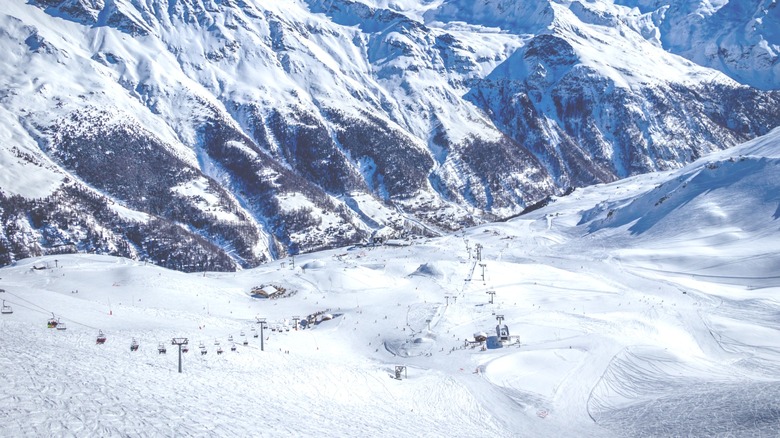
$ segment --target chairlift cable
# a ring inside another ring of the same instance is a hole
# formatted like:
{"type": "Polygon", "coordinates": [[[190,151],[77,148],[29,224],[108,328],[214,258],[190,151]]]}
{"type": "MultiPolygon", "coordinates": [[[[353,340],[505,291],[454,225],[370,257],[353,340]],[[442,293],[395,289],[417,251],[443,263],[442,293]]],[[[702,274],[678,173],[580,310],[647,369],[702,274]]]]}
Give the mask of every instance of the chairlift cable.
{"type": "MultiPolygon", "coordinates": [[[[94,330],[100,330],[102,329],[78,321],[61,313],[54,312],[43,307],[12,292],[6,291],[6,293],[30,305],[30,307],[15,301],[5,300],[8,304],[31,311],[41,313],[47,315],[55,315],[66,322],[94,330]]],[[[140,342],[156,344],[160,343],[160,339],[151,339],[144,337],[135,336],[135,339],[140,342]]],[[[251,345],[246,346],[242,344],[242,347],[251,347],[251,345]]]]}
{"type": "Polygon", "coordinates": [[[25,299],[18,295],[11,292],[6,291],[7,294],[12,295],[21,300],[27,303],[40,309],[46,313],[49,314],[54,313],[30,301],[25,299]]]}
{"type": "Polygon", "coordinates": [[[72,323],[91,329],[98,330],[98,328],[79,322],[72,318],[66,317],[59,313],[54,312],[36,304],[18,295],[7,291],[5,292],[35,307],[35,309],[16,303],[6,300],[8,302],[12,304],[28,310],[39,312],[43,313],[47,315],[56,315],[60,318],[72,323]]]}

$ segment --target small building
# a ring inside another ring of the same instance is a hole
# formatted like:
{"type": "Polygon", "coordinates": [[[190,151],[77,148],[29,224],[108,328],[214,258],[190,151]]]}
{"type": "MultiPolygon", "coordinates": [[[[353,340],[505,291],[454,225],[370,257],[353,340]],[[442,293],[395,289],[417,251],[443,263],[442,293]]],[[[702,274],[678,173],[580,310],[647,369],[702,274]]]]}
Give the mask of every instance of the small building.
{"type": "Polygon", "coordinates": [[[282,292],[275,287],[271,285],[266,285],[264,286],[254,287],[251,292],[252,297],[259,298],[271,298],[278,295],[282,292]]]}

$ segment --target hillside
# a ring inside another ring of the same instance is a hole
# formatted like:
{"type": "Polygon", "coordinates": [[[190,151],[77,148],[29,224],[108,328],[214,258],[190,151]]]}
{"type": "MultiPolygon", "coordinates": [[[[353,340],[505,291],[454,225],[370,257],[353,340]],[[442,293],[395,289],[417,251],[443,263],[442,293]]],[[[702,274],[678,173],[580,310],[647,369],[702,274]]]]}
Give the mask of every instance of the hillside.
{"type": "Polygon", "coordinates": [[[241,270],[293,255],[379,239],[435,236],[513,216],[535,203],[570,190],[650,172],[677,169],[709,153],[728,148],[761,135],[780,125],[777,67],[776,7],[768,1],[752,1],[742,10],[723,1],[689,1],[676,10],[648,1],[429,1],[273,0],[222,1],[168,0],[8,0],[0,13],[0,47],[8,60],[0,66],[0,265],[30,257],[70,253],[92,253],[120,256],[186,272],[241,270]]]}
{"type": "Polygon", "coordinates": [[[0,315],[3,378],[1,435],[286,435],[293,434],[399,436],[767,436],[779,433],[776,405],[780,399],[778,293],[780,194],[780,130],[772,133],[727,151],[709,155],[685,167],[581,189],[538,210],[503,223],[491,223],[441,237],[390,241],[384,246],[341,248],[288,258],[237,273],[181,273],[123,258],[83,254],[36,257],[0,269],[0,296],[14,313],[0,315]],[[189,337],[191,351],[184,355],[182,375],[177,373],[175,350],[159,355],[156,346],[174,337],[189,337]],[[333,318],[300,330],[291,329],[293,316],[328,312],[333,318]],[[251,298],[251,288],[264,285],[283,286],[286,295],[275,299],[251,298]],[[493,335],[499,314],[514,338],[502,346],[493,335]],[[268,319],[263,352],[254,334],[256,316],[268,319]],[[45,328],[52,311],[68,330],[45,328]],[[480,332],[488,336],[487,344],[464,344],[480,332]],[[407,366],[401,380],[392,379],[396,365],[407,366]],[[98,329],[108,336],[105,345],[94,345],[98,329]],[[141,343],[138,352],[129,350],[133,338],[141,343]],[[227,351],[217,356],[215,340],[227,351]],[[232,335],[238,351],[230,351],[232,335]],[[209,352],[199,355],[200,342],[209,352]]]}

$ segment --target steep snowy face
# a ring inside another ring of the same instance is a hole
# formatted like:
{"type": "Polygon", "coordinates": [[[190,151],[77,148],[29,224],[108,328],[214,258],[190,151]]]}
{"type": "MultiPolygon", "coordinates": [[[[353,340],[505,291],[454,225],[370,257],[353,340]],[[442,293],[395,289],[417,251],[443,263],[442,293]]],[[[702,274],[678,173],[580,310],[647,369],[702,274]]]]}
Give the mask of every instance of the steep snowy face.
{"type": "MultiPolygon", "coordinates": [[[[1,255],[4,261],[51,252],[93,251],[143,258],[183,270],[244,268],[288,254],[347,244],[379,235],[434,234],[518,213],[529,205],[569,188],[681,165],[709,151],[728,147],[780,125],[777,92],[760,92],[669,52],[663,21],[669,11],[654,2],[446,1],[257,0],[210,2],[191,0],[9,0],[0,16],[0,45],[9,60],[0,66],[0,140],[0,157],[6,175],[0,176],[1,255]]],[[[729,3],[687,3],[688,14],[718,15],[729,3]]]]}
{"type": "Polygon", "coordinates": [[[468,98],[491,114],[496,124],[533,151],[559,183],[580,186],[652,171],[673,168],[709,152],[765,132],[766,127],[776,126],[780,120],[773,108],[779,96],[775,93],[766,94],[739,85],[723,75],[675,56],[652,44],[611,13],[607,5],[574,3],[568,7],[552,4],[555,18],[547,31],[534,37],[470,91],[468,98]]]}
{"type": "MultiPolygon", "coordinates": [[[[761,89],[780,89],[780,9],[776,0],[691,0],[673,3],[652,1],[616,0],[616,4],[634,8],[650,20],[636,20],[647,25],[645,32],[669,51],[685,57],[701,65],[719,70],[740,82],[761,89]]],[[[636,12],[627,14],[638,16],[636,12]]]]}
{"type": "Polygon", "coordinates": [[[478,2],[463,0],[444,1],[438,8],[427,10],[423,17],[429,22],[462,22],[492,28],[498,28],[518,34],[537,34],[551,25],[554,20],[554,14],[552,3],[548,1],[531,1],[493,0],[478,2]]]}

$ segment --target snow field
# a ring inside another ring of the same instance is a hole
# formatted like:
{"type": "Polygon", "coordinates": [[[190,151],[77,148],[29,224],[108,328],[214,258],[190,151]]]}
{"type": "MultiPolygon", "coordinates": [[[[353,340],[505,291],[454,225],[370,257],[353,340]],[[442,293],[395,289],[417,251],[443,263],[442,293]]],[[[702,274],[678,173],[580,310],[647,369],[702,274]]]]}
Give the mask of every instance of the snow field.
{"type": "MultiPolygon", "coordinates": [[[[777,259],[780,237],[777,232],[776,159],[765,138],[734,150],[745,161],[722,154],[683,169],[580,190],[526,216],[433,239],[410,240],[411,246],[352,247],[299,256],[237,273],[176,273],[134,261],[94,255],[60,255],[24,260],[0,269],[0,297],[15,309],[13,314],[0,316],[0,435],[164,435],[277,436],[302,433],[330,436],[775,436],[780,422],[780,358],[777,259]],[[157,343],[175,336],[191,339],[182,374],[176,373],[176,351],[169,344],[166,356],[157,353],[157,343]],[[273,331],[269,327],[290,327],[293,318],[322,312],[335,317],[305,330],[273,331]],[[253,287],[270,284],[285,287],[286,297],[256,300],[248,294],[253,287]],[[251,334],[257,317],[267,318],[265,352],[251,334]],[[503,345],[495,340],[498,316],[514,338],[503,345]],[[66,332],[45,328],[52,312],[69,326],[66,332]],[[408,378],[392,379],[396,365],[406,366],[408,378]],[[105,345],[94,345],[98,329],[109,337],[105,345]],[[487,344],[472,343],[475,332],[487,334],[487,344]],[[133,338],[142,344],[138,352],[129,351],[133,338]],[[241,330],[248,336],[249,346],[242,346],[241,330]],[[481,245],[482,260],[475,260],[477,244],[481,245]],[[226,352],[217,356],[215,340],[226,352]],[[232,335],[239,351],[230,352],[232,335]],[[209,351],[199,355],[200,341],[209,351]]],[[[776,149],[779,130],[771,135],[776,149]]]]}

